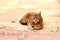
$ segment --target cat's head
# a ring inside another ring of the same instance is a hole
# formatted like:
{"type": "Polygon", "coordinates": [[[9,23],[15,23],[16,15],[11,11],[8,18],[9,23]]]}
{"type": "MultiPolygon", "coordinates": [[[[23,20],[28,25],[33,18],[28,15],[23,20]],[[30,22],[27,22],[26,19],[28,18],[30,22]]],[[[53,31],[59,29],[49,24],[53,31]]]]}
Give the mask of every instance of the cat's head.
{"type": "Polygon", "coordinates": [[[35,15],[31,15],[30,20],[29,19],[30,25],[31,25],[33,29],[38,30],[42,29],[42,24],[43,20],[41,14],[41,12],[37,13],[31,13],[35,15]]]}

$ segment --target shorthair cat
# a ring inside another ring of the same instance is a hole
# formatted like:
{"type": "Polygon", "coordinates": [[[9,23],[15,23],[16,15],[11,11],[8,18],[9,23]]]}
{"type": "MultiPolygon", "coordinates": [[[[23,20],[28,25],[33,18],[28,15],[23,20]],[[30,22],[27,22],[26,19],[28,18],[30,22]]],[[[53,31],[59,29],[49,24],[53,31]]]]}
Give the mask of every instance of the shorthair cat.
{"type": "Polygon", "coordinates": [[[24,25],[28,25],[29,28],[29,25],[31,29],[32,28],[34,30],[39,30],[43,28],[43,19],[41,15],[41,12],[37,13],[33,12],[29,12],[25,15],[24,15],[20,21],[21,24],[24,25]]]}

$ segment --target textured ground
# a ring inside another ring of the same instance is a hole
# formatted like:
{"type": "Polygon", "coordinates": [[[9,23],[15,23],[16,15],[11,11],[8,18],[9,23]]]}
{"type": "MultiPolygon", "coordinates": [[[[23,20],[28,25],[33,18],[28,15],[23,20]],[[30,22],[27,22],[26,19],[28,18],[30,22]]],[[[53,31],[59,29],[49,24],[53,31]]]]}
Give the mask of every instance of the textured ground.
{"type": "Polygon", "coordinates": [[[1,39],[0,40],[56,40],[60,40],[60,0],[0,0],[0,35],[1,33],[0,37],[1,39]],[[22,16],[28,12],[30,12],[31,11],[37,12],[41,11],[42,12],[42,16],[44,21],[43,22],[44,26],[42,30],[36,31],[29,31],[28,27],[20,24],[19,21],[22,16]],[[22,34],[22,38],[21,36],[22,34]],[[18,35],[19,35],[19,36],[18,37],[18,35]],[[3,38],[2,39],[2,37],[3,37],[3,38]],[[12,38],[13,36],[13,39],[12,38]],[[53,38],[52,39],[52,37],[53,37],[53,38]],[[45,38],[46,38],[47,39],[45,39],[45,38]]]}

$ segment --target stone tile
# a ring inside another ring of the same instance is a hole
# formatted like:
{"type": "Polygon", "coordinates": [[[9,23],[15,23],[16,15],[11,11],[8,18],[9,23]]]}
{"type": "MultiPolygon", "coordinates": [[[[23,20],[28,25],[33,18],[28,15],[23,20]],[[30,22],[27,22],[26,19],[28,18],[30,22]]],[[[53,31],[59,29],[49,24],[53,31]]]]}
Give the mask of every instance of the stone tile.
{"type": "Polygon", "coordinates": [[[29,32],[27,38],[27,40],[60,40],[60,33],[56,33],[48,32],[40,32],[42,33],[36,32],[29,32]]]}
{"type": "Polygon", "coordinates": [[[23,40],[23,39],[25,36],[25,32],[13,30],[1,30],[0,33],[0,40],[23,40]]]}

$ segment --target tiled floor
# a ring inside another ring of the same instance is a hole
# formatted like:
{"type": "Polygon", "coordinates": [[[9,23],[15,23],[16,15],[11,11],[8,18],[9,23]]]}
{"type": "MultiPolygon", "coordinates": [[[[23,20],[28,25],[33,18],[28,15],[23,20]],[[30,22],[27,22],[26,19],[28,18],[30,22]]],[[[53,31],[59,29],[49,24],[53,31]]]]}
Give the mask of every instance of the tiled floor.
{"type": "Polygon", "coordinates": [[[30,31],[31,32],[23,31],[19,31],[13,30],[15,31],[9,30],[2,30],[2,32],[0,32],[0,40],[60,40],[60,32],[40,32],[34,31],[36,32],[30,31]]]}
{"type": "Polygon", "coordinates": [[[48,1],[44,0],[0,0],[0,40],[60,40],[60,6],[59,2],[60,0],[46,0],[48,1]],[[44,21],[43,22],[44,25],[43,30],[35,31],[27,31],[29,30],[28,27],[28,26],[21,25],[19,22],[19,21],[23,15],[27,13],[28,12],[32,12],[30,11],[37,12],[41,11],[42,12],[42,16],[44,21]],[[16,30],[17,30],[17,31],[16,32],[16,30]]]}

